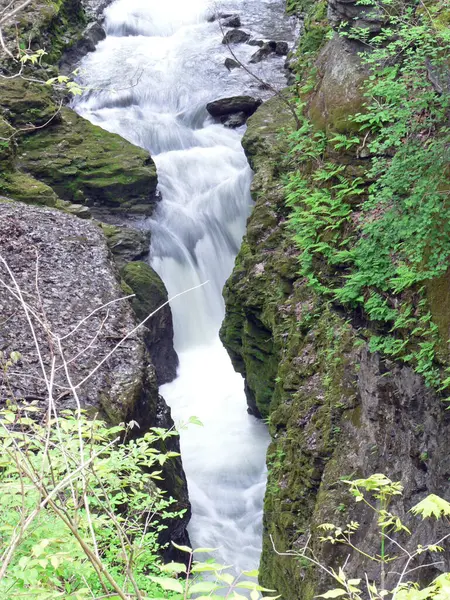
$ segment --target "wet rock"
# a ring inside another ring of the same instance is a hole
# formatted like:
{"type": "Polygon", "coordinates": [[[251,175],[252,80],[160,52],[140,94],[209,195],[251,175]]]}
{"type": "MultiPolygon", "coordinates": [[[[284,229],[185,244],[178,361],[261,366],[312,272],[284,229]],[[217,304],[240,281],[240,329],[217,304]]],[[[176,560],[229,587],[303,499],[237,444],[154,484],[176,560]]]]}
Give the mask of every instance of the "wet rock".
{"type": "Polygon", "coordinates": [[[248,41],[248,45],[253,46],[257,46],[261,47],[265,45],[263,44],[266,43],[262,40],[254,39],[248,41]]]}
{"type": "Polygon", "coordinates": [[[63,55],[59,63],[59,68],[61,72],[67,74],[71,72],[76,64],[87,54],[94,51],[97,44],[106,37],[106,33],[102,25],[98,22],[94,22],[89,24],[87,28],[83,32],[80,39],[67,50],[63,55]]]}
{"type": "Polygon", "coordinates": [[[267,58],[271,55],[274,54],[281,56],[287,55],[289,50],[289,46],[287,42],[279,41],[268,41],[263,44],[252,56],[249,62],[254,64],[258,63],[267,58]]]}
{"type": "Polygon", "coordinates": [[[223,16],[221,20],[224,27],[237,28],[241,26],[241,20],[239,16],[240,15],[235,14],[226,18],[224,17],[223,16]]]}
{"type": "Polygon", "coordinates": [[[119,268],[124,267],[126,263],[137,260],[146,259],[148,255],[149,251],[151,235],[149,231],[142,231],[137,229],[133,229],[129,227],[98,223],[106,237],[108,246],[112,253],[115,261],[119,268]]]}
{"type": "Polygon", "coordinates": [[[266,59],[275,52],[275,48],[270,48],[269,43],[265,43],[263,46],[252,55],[249,62],[253,64],[259,63],[260,62],[265,59],[266,59]]]}
{"type": "Polygon", "coordinates": [[[237,61],[233,59],[228,57],[229,58],[226,58],[224,62],[224,66],[230,71],[236,68],[240,68],[241,65],[237,61]]]}
{"type": "Polygon", "coordinates": [[[276,44],[275,53],[280,56],[285,56],[287,55],[289,51],[289,47],[288,43],[283,41],[278,41],[280,42],[276,42],[276,44]]]}
{"type": "Polygon", "coordinates": [[[249,34],[242,30],[238,29],[233,29],[225,33],[221,44],[234,44],[243,43],[247,42],[250,38],[250,34],[249,34]]]}
{"type": "Polygon", "coordinates": [[[214,13],[207,18],[207,22],[214,22],[218,19],[224,19],[229,18],[233,16],[233,13],[214,13]]]}
{"type": "MultiPolygon", "coordinates": [[[[145,323],[144,339],[152,361],[155,366],[159,386],[175,379],[178,363],[178,358],[173,346],[173,326],[171,309],[167,304],[145,323]]],[[[131,289],[135,295],[131,303],[138,319],[141,322],[151,314],[166,303],[168,299],[167,291],[160,277],[146,262],[137,261],[126,264],[121,270],[121,275],[124,281],[131,289]]]]}
{"type": "Polygon", "coordinates": [[[216,100],[207,104],[206,108],[210,115],[217,118],[224,117],[238,113],[244,113],[247,117],[253,114],[263,101],[250,96],[236,96],[234,97],[224,98],[216,100]]]}
{"type": "Polygon", "coordinates": [[[248,116],[245,112],[239,112],[229,116],[221,117],[221,122],[227,127],[232,128],[236,128],[241,126],[245,124],[247,120],[248,116]]]}

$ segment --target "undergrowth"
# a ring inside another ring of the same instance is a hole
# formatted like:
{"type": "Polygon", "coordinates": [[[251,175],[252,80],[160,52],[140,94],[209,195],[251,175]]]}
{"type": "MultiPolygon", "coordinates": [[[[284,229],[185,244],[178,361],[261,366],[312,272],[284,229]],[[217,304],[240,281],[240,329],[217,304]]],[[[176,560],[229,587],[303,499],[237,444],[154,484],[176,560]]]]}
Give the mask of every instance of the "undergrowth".
{"type": "MultiPolygon", "coordinates": [[[[314,83],[306,79],[300,90],[299,112],[302,116],[302,127],[290,135],[289,174],[286,181],[286,201],[291,210],[288,225],[300,250],[300,272],[312,288],[333,302],[362,312],[369,324],[370,349],[411,364],[417,372],[423,375],[427,384],[443,391],[450,383],[444,367],[446,356],[440,352],[438,327],[433,321],[426,298],[426,283],[447,274],[450,256],[449,155],[450,139],[448,74],[450,51],[450,30],[440,25],[441,14],[448,9],[444,0],[425,5],[421,2],[393,10],[391,0],[375,3],[385,13],[385,26],[375,35],[366,30],[343,26],[338,34],[362,42],[367,49],[360,56],[368,71],[361,112],[348,116],[349,125],[359,133],[343,134],[316,130],[307,117],[307,97],[314,83]]],[[[360,4],[376,6],[372,1],[365,0],[360,4]]]]}

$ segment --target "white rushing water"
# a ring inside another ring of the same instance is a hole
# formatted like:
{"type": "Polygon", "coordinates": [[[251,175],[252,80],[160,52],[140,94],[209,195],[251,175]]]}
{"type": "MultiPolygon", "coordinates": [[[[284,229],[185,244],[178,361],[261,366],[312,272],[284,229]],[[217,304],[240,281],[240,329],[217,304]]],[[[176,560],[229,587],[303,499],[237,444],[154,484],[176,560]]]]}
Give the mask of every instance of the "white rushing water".
{"type": "MultiPolygon", "coordinates": [[[[178,378],[162,387],[161,392],[172,409],[175,422],[186,421],[195,414],[204,423],[202,428],[192,426],[181,432],[182,455],[194,514],[189,529],[193,547],[218,547],[217,559],[240,570],[257,568],[261,545],[262,505],[265,482],[265,453],[269,438],[265,426],[247,413],[242,377],[234,372],[227,354],[219,342],[218,332],[224,313],[222,288],[233,267],[251,207],[250,186],[252,175],[240,144],[243,131],[232,130],[214,122],[205,111],[206,102],[219,98],[246,93],[261,96],[257,83],[242,68],[227,72],[223,63],[228,54],[217,22],[207,22],[212,13],[239,13],[243,28],[257,39],[289,40],[292,34],[291,23],[283,16],[284,0],[234,0],[219,2],[204,0],[118,0],[106,10],[107,37],[82,63],[82,83],[92,89],[76,104],[76,110],[91,121],[150,151],[156,163],[162,199],[152,218],[138,224],[152,231],[151,264],[161,276],[171,296],[208,280],[206,286],[172,301],[176,347],[180,360],[178,378]]],[[[275,56],[252,67],[260,77],[276,85],[284,84],[283,58],[275,56]]],[[[258,48],[241,43],[234,50],[245,63],[258,48]]]]}

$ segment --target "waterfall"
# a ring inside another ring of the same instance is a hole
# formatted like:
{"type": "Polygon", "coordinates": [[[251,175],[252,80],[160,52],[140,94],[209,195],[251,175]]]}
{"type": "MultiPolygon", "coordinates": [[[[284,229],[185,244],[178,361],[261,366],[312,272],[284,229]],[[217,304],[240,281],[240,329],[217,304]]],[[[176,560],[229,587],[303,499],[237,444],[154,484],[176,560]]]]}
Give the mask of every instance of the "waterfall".
{"type": "MultiPolygon", "coordinates": [[[[247,93],[260,98],[263,93],[258,82],[242,69],[226,70],[223,60],[229,56],[217,21],[210,21],[214,13],[238,13],[244,29],[256,39],[292,39],[291,23],[283,14],[284,0],[227,0],[220,2],[205,0],[116,0],[105,12],[107,37],[82,61],[81,82],[90,89],[76,104],[76,110],[92,122],[150,151],[157,165],[161,200],[151,218],[142,220],[139,226],[151,229],[151,264],[162,278],[171,296],[205,282],[204,286],[172,301],[176,347],[180,360],[178,378],[160,389],[171,409],[176,423],[185,421],[195,414],[203,423],[203,427],[191,426],[181,431],[182,458],[187,477],[193,514],[189,529],[193,547],[218,547],[216,559],[239,570],[257,568],[261,547],[262,505],[265,482],[265,453],[269,438],[264,424],[247,414],[243,378],[234,372],[228,357],[218,338],[218,330],[224,314],[222,288],[233,267],[252,205],[250,186],[252,175],[240,143],[244,128],[233,130],[215,122],[205,110],[206,103],[217,98],[247,93]]],[[[284,82],[283,67],[284,57],[274,56],[252,67],[260,78],[281,86],[284,82]]],[[[235,45],[235,53],[246,64],[257,48],[247,44],[235,45]]]]}

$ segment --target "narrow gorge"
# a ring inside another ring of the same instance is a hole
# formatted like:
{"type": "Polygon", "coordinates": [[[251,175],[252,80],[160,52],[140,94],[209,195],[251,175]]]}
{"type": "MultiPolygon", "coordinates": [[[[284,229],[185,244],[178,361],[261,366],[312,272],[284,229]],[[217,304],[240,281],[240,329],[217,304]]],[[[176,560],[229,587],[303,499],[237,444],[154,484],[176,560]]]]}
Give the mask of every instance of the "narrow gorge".
{"type": "Polygon", "coordinates": [[[16,592],[28,600],[119,598],[126,600],[275,596],[287,600],[341,597],[345,600],[447,600],[450,587],[450,483],[448,389],[450,385],[449,318],[450,211],[448,207],[450,14],[447,1],[259,0],[15,0],[0,6],[0,358],[2,369],[0,488],[5,499],[0,524],[0,597],[11,600],[16,592]],[[97,427],[120,431],[114,442],[84,424],[84,414],[97,427]],[[139,474],[124,461],[127,451],[139,474]]]}

